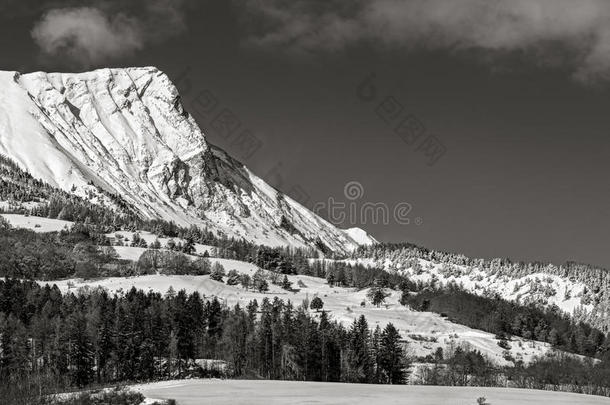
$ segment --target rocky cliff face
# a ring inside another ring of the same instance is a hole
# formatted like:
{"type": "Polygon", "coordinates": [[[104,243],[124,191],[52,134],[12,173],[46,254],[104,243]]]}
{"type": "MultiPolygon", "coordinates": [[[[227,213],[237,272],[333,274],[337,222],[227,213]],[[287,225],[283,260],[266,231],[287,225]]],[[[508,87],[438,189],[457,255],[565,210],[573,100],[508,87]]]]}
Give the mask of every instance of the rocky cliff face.
{"type": "Polygon", "coordinates": [[[120,69],[104,69],[82,74],[0,72],[0,152],[14,160],[32,175],[58,187],[84,196],[91,182],[111,193],[120,195],[145,217],[172,220],[183,225],[198,224],[226,234],[270,245],[314,246],[318,239],[326,246],[336,251],[346,251],[369,240],[338,229],[271,187],[221,150],[209,145],[194,119],[184,110],[177,90],[166,75],[153,67],[120,69]]]}

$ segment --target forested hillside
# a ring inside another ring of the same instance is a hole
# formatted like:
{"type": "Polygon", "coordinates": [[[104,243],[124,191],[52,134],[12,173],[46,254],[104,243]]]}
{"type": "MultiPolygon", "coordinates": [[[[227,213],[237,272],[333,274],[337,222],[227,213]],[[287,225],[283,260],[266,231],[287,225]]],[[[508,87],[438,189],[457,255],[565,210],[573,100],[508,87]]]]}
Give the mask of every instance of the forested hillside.
{"type": "Polygon", "coordinates": [[[502,297],[525,304],[532,304],[550,308],[557,307],[578,320],[592,324],[607,333],[610,327],[610,272],[603,268],[595,266],[570,262],[560,265],[538,262],[528,263],[514,262],[509,259],[475,259],[459,254],[437,251],[406,243],[399,244],[380,244],[373,246],[362,246],[350,255],[350,259],[363,262],[374,267],[382,267],[391,272],[403,273],[413,280],[424,280],[443,285],[454,283],[461,284],[466,289],[479,295],[502,297]]]}
{"type": "Polygon", "coordinates": [[[65,229],[53,233],[13,227],[0,216],[0,359],[1,390],[17,387],[50,391],[79,386],[199,376],[214,376],[349,382],[508,386],[565,390],[607,395],[609,340],[603,318],[607,279],[605,270],[589,266],[512,263],[508,260],[479,260],[405,244],[362,247],[348,255],[337,255],[324,248],[267,247],[195,226],[185,228],[168,221],[143,219],[119,198],[96,190],[87,198],[72,195],[35,180],[8,159],[0,157],[0,211],[70,221],[65,229]],[[410,356],[410,343],[439,343],[412,330],[407,339],[392,323],[372,327],[363,315],[350,325],[333,318],[320,297],[299,305],[272,295],[243,306],[229,306],[222,300],[171,289],[165,294],[134,289],[113,294],[98,288],[62,294],[57,287],[40,285],[32,280],[96,280],[113,277],[139,277],[147,275],[193,275],[264,294],[272,284],[290,293],[299,289],[286,276],[301,275],[318,278],[331,288],[351,288],[355,292],[368,291],[361,305],[382,308],[389,294],[398,292],[404,311],[436,312],[452,322],[495,334],[505,360],[502,367],[468,345],[440,347],[430,356],[410,356]],[[546,342],[560,352],[526,362],[509,354],[516,337],[546,342]],[[210,251],[216,259],[234,259],[252,264],[259,270],[251,277],[210,262],[210,251]],[[125,247],[141,249],[136,261],[122,258],[116,250],[125,247]],[[197,253],[196,244],[214,248],[197,253]],[[514,296],[495,288],[510,286],[514,296]],[[567,302],[576,310],[569,314],[567,302]],[[565,290],[557,291],[558,280],[565,290]],[[588,356],[584,361],[575,355],[588,356]]]}
{"type": "Polygon", "coordinates": [[[51,377],[63,386],[84,386],[94,382],[102,383],[186,377],[190,375],[211,376],[259,377],[273,379],[390,383],[404,383],[406,361],[398,332],[391,324],[371,331],[364,316],[347,329],[329,318],[323,311],[317,319],[305,309],[277,299],[250,302],[246,308],[222,306],[217,300],[203,301],[198,292],[188,295],[183,291],[164,295],[132,290],[121,296],[111,296],[100,289],[85,295],[62,294],[57,288],[8,279],[0,282],[0,343],[3,349],[0,364],[0,379],[4,382],[35,378],[38,374],[51,377]],[[218,359],[224,362],[199,363],[196,359],[218,359]]]}
{"type": "MultiPolygon", "coordinates": [[[[9,279],[0,283],[0,343],[3,349],[0,364],[1,390],[10,390],[10,384],[33,388],[42,380],[48,390],[99,383],[114,383],[124,381],[143,381],[194,376],[252,377],[274,379],[385,383],[405,383],[407,361],[398,331],[391,325],[372,329],[362,316],[347,328],[330,319],[324,311],[313,317],[306,309],[278,299],[251,302],[245,307],[226,308],[216,300],[204,301],[197,293],[187,294],[183,291],[162,294],[132,290],[119,297],[98,289],[85,294],[62,294],[57,288],[9,279]]],[[[501,386],[508,384],[512,386],[563,389],[607,395],[610,372],[606,362],[593,364],[562,356],[539,359],[530,364],[498,368],[478,352],[458,347],[437,351],[424,368],[419,367],[411,381],[417,383],[432,384],[501,386]]]]}

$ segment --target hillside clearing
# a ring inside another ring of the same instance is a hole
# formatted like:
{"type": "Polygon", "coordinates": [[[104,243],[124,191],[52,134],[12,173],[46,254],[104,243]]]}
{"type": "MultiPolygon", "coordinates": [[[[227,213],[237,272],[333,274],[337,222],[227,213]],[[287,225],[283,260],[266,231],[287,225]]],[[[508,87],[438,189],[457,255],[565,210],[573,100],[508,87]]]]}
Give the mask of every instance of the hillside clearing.
{"type": "MultiPolygon", "coordinates": [[[[176,291],[183,289],[188,293],[197,291],[208,300],[215,297],[230,306],[238,304],[243,308],[253,299],[260,301],[265,298],[272,299],[277,297],[285,301],[289,300],[297,305],[318,295],[324,301],[324,308],[332,318],[347,326],[361,315],[366,317],[372,329],[378,325],[382,328],[390,322],[398,329],[402,337],[409,343],[408,349],[410,355],[423,356],[433,353],[437,348],[458,345],[466,345],[473,349],[479,350],[497,364],[509,364],[504,358],[503,349],[499,346],[495,335],[451,322],[435,313],[413,311],[399,303],[400,293],[393,290],[383,306],[377,307],[372,305],[366,297],[368,289],[358,290],[352,288],[330,287],[324,279],[300,275],[289,275],[288,279],[297,290],[290,292],[270,283],[268,291],[264,293],[244,288],[238,285],[232,286],[212,280],[207,276],[177,275],[147,275],[132,277],[116,277],[88,280],[75,279],[52,281],[47,283],[57,285],[62,292],[75,291],[82,287],[86,288],[103,287],[112,292],[125,292],[133,287],[147,291],[166,293],[170,286],[176,291]]],[[[510,342],[512,356],[527,363],[537,356],[541,356],[553,350],[549,344],[515,337],[510,342]]],[[[234,260],[210,258],[211,263],[217,262],[223,265],[227,272],[232,269],[252,276],[258,267],[252,264],[234,260]]]]}
{"type": "Polygon", "coordinates": [[[73,225],[73,222],[56,219],[54,219],[32,216],[27,216],[19,214],[0,214],[3,217],[15,228],[21,228],[30,229],[36,232],[58,232],[64,229],[69,228],[73,225]]]}

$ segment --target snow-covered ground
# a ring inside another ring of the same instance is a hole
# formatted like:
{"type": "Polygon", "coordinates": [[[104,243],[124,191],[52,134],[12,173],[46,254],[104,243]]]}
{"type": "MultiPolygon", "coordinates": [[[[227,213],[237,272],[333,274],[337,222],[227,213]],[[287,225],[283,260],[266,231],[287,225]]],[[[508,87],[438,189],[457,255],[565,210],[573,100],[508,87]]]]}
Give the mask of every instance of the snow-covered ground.
{"type": "MultiPolygon", "coordinates": [[[[216,297],[231,306],[239,303],[243,306],[253,299],[261,300],[265,297],[272,298],[276,296],[284,300],[289,300],[297,305],[316,296],[322,298],[325,304],[324,308],[335,319],[347,326],[362,314],[366,316],[372,329],[378,324],[382,329],[389,322],[395,324],[408,344],[410,354],[419,356],[433,353],[439,347],[445,348],[457,345],[467,345],[480,351],[499,364],[505,364],[503,349],[499,347],[495,335],[454,323],[434,313],[410,311],[399,303],[400,293],[395,291],[386,299],[386,305],[379,308],[372,306],[366,298],[367,290],[330,287],[324,279],[298,275],[288,276],[297,292],[289,292],[271,284],[268,292],[262,293],[214,281],[207,276],[182,276],[149,275],[145,276],[122,278],[118,277],[84,281],[76,279],[53,281],[64,292],[85,288],[101,286],[112,292],[124,292],[132,287],[164,293],[172,286],[176,291],[184,289],[188,292],[198,291],[206,298],[216,297]]],[[[2,214],[13,226],[27,228],[42,232],[58,231],[73,224],[67,221],[20,215],[2,214]]],[[[511,342],[511,355],[526,362],[552,350],[549,344],[515,338],[511,342]]],[[[209,261],[221,263],[227,272],[234,269],[240,273],[246,273],[252,276],[257,269],[255,265],[235,260],[213,258],[209,261]]],[[[148,249],[128,246],[114,246],[120,258],[136,261],[148,249]]],[[[133,240],[133,232],[120,231],[107,235],[115,238],[120,235],[123,240],[133,240]]],[[[156,239],[155,235],[143,231],[137,233],[150,244],[156,239]]],[[[196,245],[196,252],[201,253],[207,250],[213,255],[214,246],[196,245]]],[[[421,274],[422,279],[437,274],[442,276],[436,267],[421,274]]],[[[167,244],[168,238],[159,238],[162,245],[167,244]]],[[[495,284],[488,282],[488,288],[496,288],[495,284]]],[[[502,289],[502,284],[498,283],[497,288],[502,289]]]]}
{"type": "MultiPolygon", "coordinates": [[[[75,223],[70,221],[17,214],[0,214],[3,217],[15,228],[23,228],[32,230],[36,232],[57,232],[64,229],[68,229],[75,223]]],[[[105,235],[117,241],[120,240],[128,246],[115,246],[115,249],[121,259],[137,261],[146,248],[134,247],[129,246],[136,232],[124,231],[118,231],[105,235]]],[[[158,239],[162,247],[166,247],[169,240],[172,239],[177,243],[185,243],[185,240],[180,238],[157,238],[156,235],[146,231],[138,231],[139,236],[146,241],[148,245],[158,239]]],[[[217,252],[214,246],[199,244],[194,244],[196,255],[202,255],[207,251],[209,255],[213,256],[217,252]]]]}
{"type": "Polygon", "coordinates": [[[356,242],[361,245],[372,245],[378,243],[378,241],[361,228],[356,227],[352,227],[344,230],[344,232],[350,236],[356,242]]]}
{"type": "Polygon", "coordinates": [[[351,384],[308,382],[277,381],[227,380],[179,380],[140,385],[131,387],[149,398],[162,399],[175,399],[178,405],[198,405],[202,404],[227,405],[257,405],[292,404],[290,405],[321,404],[350,405],[360,404],[443,405],[474,405],[481,396],[487,399],[485,403],[493,405],[547,404],[560,405],[610,405],[610,398],[570,393],[519,389],[475,387],[452,387],[396,385],[351,384]]]}
{"type": "Polygon", "coordinates": [[[545,306],[555,305],[568,314],[572,314],[576,310],[589,313],[593,308],[592,304],[582,305],[581,299],[586,289],[586,285],[556,275],[541,273],[530,274],[526,276],[516,278],[505,275],[492,274],[476,267],[431,262],[423,259],[418,259],[420,270],[416,270],[412,267],[406,267],[398,262],[387,259],[383,261],[377,261],[370,258],[343,260],[351,265],[358,263],[365,266],[376,266],[391,272],[398,272],[407,276],[414,282],[421,281],[426,283],[434,280],[438,286],[454,283],[466,290],[479,295],[496,294],[505,300],[517,302],[523,304],[535,303],[545,306]]]}
{"type": "MultiPolygon", "coordinates": [[[[126,245],[130,244],[134,237],[135,232],[139,234],[141,238],[145,240],[148,246],[156,240],[158,240],[162,247],[166,247],[169,240],[171,239],[176,243],[180,243],[184,244],[186,240],[179,238],[159,238],[155,235],[149,232],[145,231],[132,232],[128,231],[119,231],[111,233],[105,235],[108,237],[117,240],[122,240],[126,245]]],[[[195,250],[195,254],[202,255],[207,251],[210,256],[216,255],[216,249],[214,246],[199,244],[194,244],[195,250]]],[[[138,260],[137,259],[129,259],[131,260],[138,260]]]]}
{"type": "MultiPolygon", "coordinates": [[[[138,261],[142,254],[150,248],[135,247],[129,246],[113,246],[117,254],[120,259],[134,261],[138,261]]],[[[184,255],[194,260],[198,256],[193,255],[184,255]]],[[[163,248],[159,250],[168,250],[163,248]]]]}
{"type": "Polygon", "coordinates": [[[3,217],[15,228],[25,228],[30,229],[36,232],[57,232],[70,227],[74,224],[71,222],[62,220],[31,216],[28,216],[16,214],[0,214],[3,217]]]}
{"type": "Polygon", "coordinates": [[[145,248],[126,246],[113,246],[113,247],[117,253],[118,257],[121,259],[133,261],[138,261],[141,255],[149,249],[145,248]]]}
{"type": "MultiPolygon", "coordinates": [[[[589,313],[593,308],[592,304],[582,305],[581,299],[586,289],[585,285],[560,276],[541,273],[532,274],[518,278],[491,274],[478,268],[458,265],[448,265],[441,263],[435,263],[419,258],[421,270],[416,272],[412,267],[404,268],[389,260],[378,262],[368,258],[343,260],[351,265],[357,263],[367,266],[378,266],[390,271],[397,271],[407,276],[413,281],[428,282],[435,279],[439,286],[454,283],[471,292],[482,295],[493,293],[507,300],[527,304],[534,302],[546,306],[555,305],[569,315],[576,310],[589,313]]],[[[14,214],[1,214],[14,226],[31,229],[37,232],[55,232],[71,226],[73,222],[14,214]]],[[[115,246],[120,258],[136,261],[146,249],[126,246],[115,246]]],[[[125,231],[118,231],[105,235],[117,241],[121,240],[128,246],[132,240],[135,232],[125,231]]],[[[158,238],[150,232],[138,231],[141,237],[149,244],[158,239],[163,248],[171,238],[158,238]]],[[[210,256],[214,256],[217,248],[207,245],[195,244],[195,254],[200,255],[207,251],[210,256]]],[[[365,233],[359,233],[355,227],[348,231],[354,236],[361,235],[360,243],[366,243],[365,233]]],[[[172,238],[177,243],[185,243],[184,239],[172,238]]]]}
{"type": "MultiPolygon", "coordinates": [[[[216,297],[228,305],[232,306],[238,303],[243,307],[251,300],[256,299],[260,302],[265,297],[271,299],[276,296],[284,301],[289,300],[297,305],[318,295],[324,302],[324,310],[328,311],[332,318],[346,325],[350,324],[361,315],[365,315],[371,328],[378,325],[382,328],[391,322],[398,328],[402,336],[408,343],[408,353],[417,356],[431,354],[439,347],[445,348],[460,345],[465,345],[481,351],[497,364],[506,364],[503,352],[493,334],[453,323],[435,313],[412,311],[399,303],[400,293],[394,290],[386,300],[386,304],[378,308],[372,305],[366,297],[368,290],[359,291],[351,288],[330,287],[324,279],[299,275],[288,276],[289,280],[297,291],[289,292],[273,284],[269,284],[269,291],[265,293],[245,289],[239,285],[233,286],[212,280],[207,276],[187,276],[147,275],[127,278],[117,277],[85,281],[76,279],[53,281],[63,292],[76,291],[81,288],[103,287],[112,292],[125,292],[133,287],[144,290],[165,293],[171,285],[175,291],[183,289],[190,293],[196,291],[206,298],[216,297]]],[[[553,349],[548,344],[517,338],[511,341],[511,356],[528,362],[535,356],[543,355],[553,349]]],[[[256,265],[234,260],[210,258],[211,263],[220,262],[227,272],[234,269],[239,273],[246,273],[252,276],[257,269],[256,265]]]]}

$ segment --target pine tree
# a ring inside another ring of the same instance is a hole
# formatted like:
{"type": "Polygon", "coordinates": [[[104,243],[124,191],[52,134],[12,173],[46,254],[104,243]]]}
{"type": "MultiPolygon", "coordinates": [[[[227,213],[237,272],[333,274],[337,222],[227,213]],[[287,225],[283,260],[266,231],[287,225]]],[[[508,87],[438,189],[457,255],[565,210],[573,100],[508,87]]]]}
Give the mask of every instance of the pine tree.
{"type": "Polygon", "coordinates": [[[199,355],[198,350],[203,345],[203,337],[205,330],[205,317],[204,304],[199,292],[196,291],[188,296],[186,305],[191,325],[190,330],[190,337],[192,346],[192,350],[189,354],[192,359],[199,355]]]}
{"type": "Polygon", "coordinates": [[[217,281],[222,282],[225,275],[225,270],[223,266],[219,262],[215,262],[212,266],[212,270],[210,275],[210,279],[217,281]]]}
{"type": "Polygon", "coordinates": [[[216,350],[218,341],[222,334],[222,308],[220,303],[216,297],[211,301],[207,301],[204,306],[204,318],[206,322],[206,344],[204,345],[207,351],[206,356],[207,357],[215,358],[217,355],[216,350]]]}
{"type": "Polygon", "coordinates": [[[388,295],[384,290],[383,288],[379,287],[372,287],[367,294],[367,297],[371,300],[372,304],[377,306],[378,307],[383,303],[388,296],[388,295]]]}
{"type": "Polygon", "coordinates": [[[323,300],[320,297],[316,296],[312,299],[312,300],[310,304],[310,308],[316,310],[316,312],[318,312],[323,308],[324,304],[323,300]]]}
{"type": "Polygon", "coordinates": [[[0,378],[6,378],[22,376],[26,371],[26,366],[28,363],[28,357],[29,349],[26,329],[21,321],[11,314],[6,318],[2,312],[0,312],[0,378]]]}
{"type": "Polygon", "coordinates": [[[242,274],[240,277],[240,283],[244,289],[248,290],[250,288],[251,284],[251,279],[249,275],[247,274],[242,274]]]}
{"type": "Polygon", "coordinates": [[[286,275],[284,275],[284,277],[281,283],[281,287],[282,289],[290,291],[292,287],[292,283],[291,283],[286,275]]]}
{"type": "Polygon", "coordinates": [[[226,284],[229,285],[236,285],[240,283],[240,276],[238,272],[234,269],[233,269],[229,271],[227,278],[226,284]]]}
{"type": "Polygon", "coordinates": [[[99,297],[99,313],[100,319],[95,332],[97,336],[95,347],[96,365],[96,375],[98,383],[106,380],[108,376],[108,364],[111,358],[111,354],[113,349],[112,335],[113,327],[113,321],[112,316],[114,311],[109,300],[106,292],[104,290],[99,297]]]}
{"type": "Polygon", "coordinates": [[[274,370],[273,364],[275,363],[275,345],[272,310],[271,304],[266,297],[262,302],[260,307],[261,315],[257,333],[257,349],[260,374],[267,378],[272,378],[274,370]]]}
{"type": "Polygon", "coordinates": [[[398,331],[393,325],[392,323],[389,323],[382,332],[380,344],[380,361],[379,365],[384,375],[384,381],[382,382],[393,384],[403,384],[405,381],[405,374],[404,369],[405,365],[404,352],[400,345],[400,335],[398,331]]]}
{"type": "Polygon", "coordinates": [[[171,284],[167,291],[165,295],[165,298],[171,301],[172,300],[175,298],[176,294],[175,290],[171,284]]]}
{"type": "Polygon", "coordinates": [[[220,344],[223,352],[228,354],[227,360],[231,363],[234,371],[238,375],[243,375],[248,359],[248,316],[238,305],[235,309],[235,316],[230,317],[223,326],[223,332],[220,344]]]}
{"type": "Polygon", "coordinates": [[[257,270],[253,276],[252,281],[253,286],[256,290],[260,292],[264,292],[268,290],[268,284],[266,280],[263,272],[259,269],[260,270],[257,270]]]}
{"type": "Polygon", "coordinates": [[[349,332],[349,350],[347,360],[352,375],[349,382],[354,382],[367,383],[372,381],[374,372],[373,368],[374,364],[370,350],[370,331],[365,317],[362,315],[355,320],[349,332]]]}
{"type": "Polygon", "coordinates": [[[180,364],[178,349],[178,339],[176,336],[175,332],[171,331],[170,338],[168,348],[168,373],[170,377],[174,377],[177,369],[179,371],[181,367],[179,365],[175,368],[174,363],[180,364]]]}
{"type": "Polygon", "coordinates": [[[93,379],[94,353],[93,346],[87,332],[87,321],[84,315],[78,312],[74,312],[68,319],[67,327],[68,352],[70,365],[70,373],[73,383],[81,387],[90,383],[93,379]]]}
{"type": "Polygon", "coordinates": [[[374,362],[375,366],[374,375],[374,383],[382,383],[384,382],[382,366],[382,359],[381,342],[382,332],[379,325],[377,325],[374,330],[371,337],[371,352],[374,362]]]}
{"type": "Polygon", "coordinates": [[[195,253],[195,244],[192,237],[188,237],[185,242],[182,248],[182,251],[183,253],[191,255],[195,253]]]}

